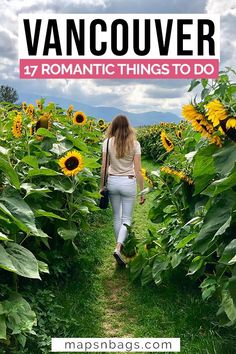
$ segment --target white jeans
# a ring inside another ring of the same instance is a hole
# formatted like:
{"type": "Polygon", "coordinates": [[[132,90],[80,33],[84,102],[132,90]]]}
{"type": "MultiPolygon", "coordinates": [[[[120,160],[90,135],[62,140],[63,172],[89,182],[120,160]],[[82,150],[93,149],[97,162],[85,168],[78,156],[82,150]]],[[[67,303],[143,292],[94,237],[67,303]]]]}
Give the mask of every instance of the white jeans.
{"type": "Polygon", "coordinates": [[[136,179],[135,177],[131,178],[127,176],[108,176],[107,184],[109,192],[109,197],[111,202],[113,213],[116,242],[123,244],[127,236],[127,227],[123,224],[131,225],[133,209],[136,196],[137,188],[136,179]]]}

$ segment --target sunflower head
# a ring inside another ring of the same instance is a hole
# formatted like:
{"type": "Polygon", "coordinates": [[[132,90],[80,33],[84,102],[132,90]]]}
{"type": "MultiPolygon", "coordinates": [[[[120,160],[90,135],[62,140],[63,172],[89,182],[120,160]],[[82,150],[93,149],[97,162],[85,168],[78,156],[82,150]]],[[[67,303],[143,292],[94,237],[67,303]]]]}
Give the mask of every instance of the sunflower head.
{"type": "Polygon", "coordinates": [[[71,117],[74,107],[73,105],[70,105],[68,108],[66,113],[67,117],[71,117]]]}
{"type": "Polygon", "coordinates": [[[80,111],[76,111],[73,116],[73,123],[76,125],[84,125],[86,122],[87,118],[85,114],[86,113],[84,113],[80,111]]]}
{"type": "Polygon", "coordinates": [[[73,150],[73,151],[68,152],[65,156],[59,159],[59,162],[58,162],[61,168],[63,173],[68,176],[74,176],[78,174],[84,167],[84,161],[82,155],[77,151],[73,150]]]}
{"type": "Polygon", "coordinates": [[[26,112],[27,108],[27,104],[24,100],[24,102],[22,102],[21,107],[24,112],[26,112]]]}
{"type": "Polygon", "coordinates": [[[228,119],[226,119],[222,121],[220,121],[220,129],[218,130],[222,131],[225,134],[232,140],[235,142],[236,142],[236,119],[235,117],[231,117],[228,119]]]}
{"type": "Polygon", "coordinates": [[[100,126],[105,124],[105,121],[103,119],[99,119],[98,122],[99,127],[100,126]]]}
{"type": "Polygon", "coordinates": [[[34,113],[34,106],[31,104],[29,104],[26,110],[26,114],[32,119],[33,119],[34,113]]]}
{"type": "Polygon", "coordinates": [[[206,106],[207,110],[207,114],[208,118],[212,123],[214,127],[220,125],[220,122],[226,119],[228,115],[228,113],[224,106],[218,99],[214,99],[213,101],[209,102],[206,106]]]}
{"type": "Polygon", "coordinates": [[[182,137],[182,131],[180,130],[175,130],[175,135],[176,133],[177,138],[181,139],[182,137]]]}
{"type": "Polygon", "coordinates": [[[163,147],[165,148],[167,152],[169,152],[173,150],[174,146],[173,142],[171,141],[164,130],[161,133],[161,139],[163,147]]]}
{"type": "Polygon", "coordinates": [[[41,100],[36,100],[36,103],[39,110],[42,110],[43,109],[43,105],[41,100]]]}
{"type": "Polygon", "coordinates": [[[15,118],[14,119],[12,127],[12,133],[15,138],[20,138],[22,134],[22,116],[20,112],[19,112],[15,118]]]}

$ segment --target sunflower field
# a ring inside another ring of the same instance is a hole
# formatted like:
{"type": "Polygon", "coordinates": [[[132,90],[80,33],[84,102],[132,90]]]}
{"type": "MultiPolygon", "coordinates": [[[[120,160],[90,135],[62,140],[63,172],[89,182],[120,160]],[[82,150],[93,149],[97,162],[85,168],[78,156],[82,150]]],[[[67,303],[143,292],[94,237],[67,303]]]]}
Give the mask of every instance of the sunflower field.
{"type": "Polygon", "coordinates": [[[131,276],[133,280],[140,277],[143,285],[153,281],[158,285],[163,282],[169,273],[179,270],[199,284],[204,301],[215,296],[219,305],[217,316],[220,324],[228,326],[236,325],[236,240],[235,236],[236,224],[236,84],[231,82],[230,76],[236,73],[229,68],[220,74],[217,80],[192,80],[189,91],[198,88],[198,94],[192,102],[183,106],[182,113],[185,120],[176,126],[164,125],[153,127],[142,128],[143,135],[139,137],[146,154],[157,163],[157,170],[143,172],[148,183],[145,193],[154,193],[154,200],[148,216],[158,228],[148,229],[148,235],[135,243],[136,256],[132,260],[130,266],[131,276]]]}
{"type": "Polygon", "coordinates": [[[98,210],[97,200],[100,196],[98,184],[99,180],[101,152],[100,144],[102,137],[102,133],[107,126],[103,119],[97,120],[91,117],[87,117],[83,112],[74,111],[72,106],[64,110],[52,102],[46,105],[44,99],[36,100],[36,105],[23,103],[22,106],[4,103],[0,105],[0,208],[0,274],[1,278],[0,291],[0,342],[7,344],[19,343],[23,348],[28,334],[35,334],[33,327],[37,322],[36,313],[31,309],[31,305],[21,293],[22,285],[30,281],[44,280],[48,273],[56,276],[66,270],[77,257],[80,246],[80,232],[88,227],[88,221],[92,213],[98,210]]]}

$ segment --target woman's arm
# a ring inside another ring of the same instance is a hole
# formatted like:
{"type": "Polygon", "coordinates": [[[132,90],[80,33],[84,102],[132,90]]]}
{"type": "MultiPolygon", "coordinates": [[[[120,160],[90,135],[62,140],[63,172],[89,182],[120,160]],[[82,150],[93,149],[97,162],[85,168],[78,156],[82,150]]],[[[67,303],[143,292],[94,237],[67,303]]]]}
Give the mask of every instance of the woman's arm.
{"type": "MultiPolygon", "coordinates": [[[[138,183],[141,192],[144,188],[144,180],[143,176],[141,172],[141,155],[139,154],[135,154],[134,157],[134,167],[135,173],[138,183]]],[[[144,194],[143,196],[141,193],[141,198],[140,203],[143,204],[145,200],[144,194]]]]}
{"type": "Polygon", "coordinates": [[[102,160],[101,173],[100,188],[100,192],[104,187],[104,180],[105,168],[106,156],[106,152],[103,152],[102,155],[102,160]]]}

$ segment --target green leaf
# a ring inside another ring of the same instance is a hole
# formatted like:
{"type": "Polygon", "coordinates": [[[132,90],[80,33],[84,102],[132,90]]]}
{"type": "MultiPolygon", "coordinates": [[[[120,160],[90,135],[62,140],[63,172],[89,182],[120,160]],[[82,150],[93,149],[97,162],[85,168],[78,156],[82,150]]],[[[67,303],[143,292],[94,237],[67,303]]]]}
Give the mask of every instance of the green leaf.
{"type": "Polygon", "coordinates": [[[34,156],[25,156],[21,161],[25,163],[34,168],[38,168],[38,161],[36,157],[34,156]]]}
{"type": "Polygon", "coordinates": [[[36,210],[35,211],[35,217],[45,217],[58,219],[62,220],[66,220],[66,219],[52,212],[50,212],[40,209],[36,210]]]}
{"type": "Polygon", "coordinates": [[[190,265],[189,270],[187,274],[188,275],[193,275],[195,273],[202,267],[203,263],[203,258],[200,256],[196,256],[192,261],[190,265]]]}
{"type": "Polygon", "coordinates": [[[233,239],[225,248],[221,257],[219,261],[221,263],[228,264],[231,260],[232,262],[233,257],[235,257],[236,253],[236,239],[233,239]]]}
{"type": "Polygon", "coordinates": [[[66,140],[58,143],[54,143],[52,148],[49,150],[59,156],[64,154],[70,150],[72,149],[73,145],[72,141],[66,140]]]}
{"type": "Polygon", "coordinates": [[[235,144],[231,142],[228,142],[225,146],[220,149],[219,152],[215,153],[213,156],[215,160],[215,164],[217,172],[224,176],[228,175],[232,170],[235,166],[236,160],[236,151],[235,144]]]}
{"type": "Polygon", "coordinates": [[[16,191],[7,189],[9,190],[5,190],[2,198],[0,198],[1,203],[0,204],[0,209],[9,216],[13,219],[19,228],[27,233],[30,232],[34,233],[35,235],[39,234],[35,224],[35,220],[33,212],[29,206],[16,191]]]}
{"type": "Polygon", "coordinates": [[[176,253],[172,256],[171,263],[172,268],[175,268],[181,263],[182,259],[182,255],[181,255],[177,253],[176,253]]]}
{"type": "Polygon", "coordinates": [[[9,151],[10,150],[5,148],[1,146],[0,146],[0,152],[2,155],[6,155],[6,157],[9,151]]]}
{"type": "Polygon", "coordinates": [[[196,238],[198,234],[194,233],[195,234],[191,234],[185,237],[177,244],[175,248],[178,250],[179,249],[184,247],[191,241],[196,238]]]}
{"type": "Polygon", "coordinates": [[[98,159],[92,158],[84,157],[84,163],[85,167],[91,169],[100,168],[101,166],[101,164],[96,161],[98,159]]]}
{"type": "Polygon", "coordinates": [[[24,189],[26,192],[26,196],[28,196],[32,194],[41,194],[41,195],[51,192],[51,190],[47,188],[43,187],[38,187],[33,184],[29,183],[24,183],[22,184],[21,185],[21,189],[24,189]]]}
{"type": "Polygon", "coordinates": [[[188,92],[192,91],[194,88],[200,84],[200,81],[193,79],[190,84],[190,86],[188,90],[188,92]]]}
{"type": "Polygon", "coordinates": [[[209,94],[211,90],[207,88],[204,88],[201,93],[201,98],[203,101],[205,97],[209,94]]]}
{"type": "Polygon", "coordinates": [[[33,169],[29,171],[28,176],[28,177],[39,176],[41,175],[46,176],[54,176],[59,175],[61,174],[55,171],[55,170],[44,168],[43,167],[39,169],[33,169]]]}
{"type": "Polygon", "coordinates": [[[206,147],[199,150],[197,154],[195,156],[195,160],[193,170],[193,174],[195,185],[195,195],[201,192],[211,181],[215,174],[215,168],[214,161],[212,156],[215,151],[216,151],[216,146],[212,144],[206,147]]]}
{"type": "Polygon", "coordinates": [[[151,266],[147,264],[144,268],[142,272],[141,278],[141,282],[142,286],[143,286],[149,283],[153,280],[152,273],[152,267],[149,267],[151,266]]]}
{"type": "Polygon", "coordinates": [[[215,181],[208,186],[206,190],[204,190],[202,194],[208,195],[212,197],[217,195],[235,186],[236,184],[236,172],[233,173],[229,175],[229,176],[215,181]]]}
{"type": "Polygon", "coordinates": [[[39,272],[44,273],[49,273],[48,264],[42,261],[37,260],[38,264],[38,268],[39,272]]]}
{"type": "Polygon", "coordinates": [[[201,79],[201,83],[204,89],[205,87],[206,89],[206,87],[208,83],[208,79],[201,79]]]}
{"type": "Polygon", "coordinates": [[[233,206],[235,202],[235,193],[225,192],[225,193],[216,197],[214,201],[208,211],[204,219],[203,224],[198,237],[194,240],[193,249],[203,254],[216,242],[217,236],[223,234],[230,224],[230,220],[233,206]]]}
{"type": "Polygon", "coordinates": [[[36,279],[41,279],[38,270],[38,264],[37,260],[33,254],[33,253],[24,247],[16,243],[9,243],[6,249],[6,253],[7,252],[12,263],[15,269],[17,274],[24,277],[36,279]]]}
{"type": "Polygon", "coordinates": [[[153,278],[157,286],[158,285],[162,282],[162,276],[161,276],[163,271],[167,269],[168,265],[168,261],[164,261],[160,259],[158,258],[160,257],[156,257],[154,261],[152,272],[153,278]]]}
{"type": "Polygon", "coordinates": [[[222,302],[221,304],[226,314],[230,321],[234,322],[235,320],[236,322],[236,307],[231,296],[229,291],[227,290],[223,290],[222,293],[222,302]]]}
{"type": "Polygon", "coordinates": [[[1,244],[0,246],[0,268],[4,269],[8,271],[16,273],[17,272],[15,267],[14,266],[11,260],[11,259],[5,249],[1,244]]]}
{"type": "Polygon", "coordinates": [[[12,239],[8,238],[9,237],[1,232],[0,233],[0,240],[7,241],[12,241],[12,239]]]}
{"type": "Polygon", "coordinates": [[[46,137],[53,138],[55,137],[53,133],[47,129],[43,128],[39,128],[37,131],[37,135],[43,136],[46,137]]]}
{"type": "Polygon", "coordinates": [[[78,148],[79,150],[85,152],[83,153],[87,153],[89,152],[88,149],[87,145],[78,138],[74,138],[74,137],[68,134],[67,136],[66,134],[67,139],[71,141],[73,143],[74,147],[78,148]]]}
{"type": "Polygon", "coordinates": [[[67,229],[60,227],[57,231],[60,236],[65,240],[73,240],[77,235],[78,231],[75,229],[67,229]]]}
{"type": "Polygon", "coordinates": [[[5,315],[1,314],[0,315],[0,339],[6,339],[6,326],[5,315]]]}
{"type": "Polygon", "coordinates": [[[6,175],[11,184],[17,189],[21,188],[20,187],[20,182],[17,174],[10,163],[4,159],[0,157],[0,170],[2,170],[6,175]]]}
{"type": "Polygon", "coordinates": [[[25,332],[31,332],[33,326],[37,324],[36,316],[35,312],[31,310],[29,303],[17,293],[12,293],[8,300],[3,301],[3,305],[7,313],[7,326],[11,331],[11,335],[18,334],[25,332]]]}
{"type": "Polygon", "coordinates": [[[138,254],[130,263],[130,271],[131,281],[133,281],[137,278],[138,278],[146,264],[147,264],[147,260],[144,258],[142,254],[138,254]]]}

